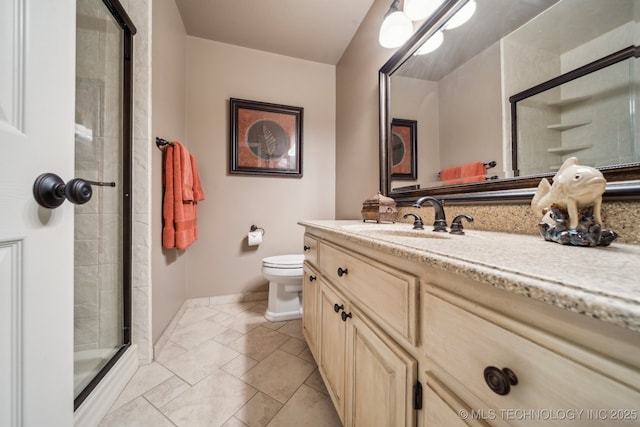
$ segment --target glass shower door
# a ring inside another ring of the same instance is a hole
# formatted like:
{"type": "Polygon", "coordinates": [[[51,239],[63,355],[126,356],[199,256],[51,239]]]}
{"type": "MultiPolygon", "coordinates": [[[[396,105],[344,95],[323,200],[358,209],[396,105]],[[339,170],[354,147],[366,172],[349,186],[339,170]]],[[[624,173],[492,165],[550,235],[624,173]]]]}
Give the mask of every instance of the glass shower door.
{"type": "Polygon", "coordinates": [[[123,242],[128,241],[126,230],[129,216],[127,182],[130,178],[127,173],[129,142],[124,128],[129,123],[127,106],[124,50],[126,36],[119,22],[114,17],[103,0],[77,0],[76,47],[76,107],[75,162],[76,176],[88,180],[102,182],[115,182],[115,187],[93,185],[93,197],[88,203],[75,206],[74,351],[74,389],[75,399],[91,390],[108,369],[114,358],[129,343],[125,333],[125,294],[128,282],[125,278],[128,271],[126,267],[130,257],[123,242]]]}

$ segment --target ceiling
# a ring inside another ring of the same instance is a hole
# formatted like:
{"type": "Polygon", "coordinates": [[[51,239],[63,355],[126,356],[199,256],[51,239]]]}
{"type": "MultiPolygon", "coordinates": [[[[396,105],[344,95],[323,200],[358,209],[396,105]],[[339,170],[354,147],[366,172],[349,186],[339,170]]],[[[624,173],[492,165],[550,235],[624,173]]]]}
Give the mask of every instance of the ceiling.
{"type": "Polygon", "coordinates": [[[175,0],[188,35],[225,43],[327,64],[337,64],[369,10],[374,0],[182,0],[175,0]]]}

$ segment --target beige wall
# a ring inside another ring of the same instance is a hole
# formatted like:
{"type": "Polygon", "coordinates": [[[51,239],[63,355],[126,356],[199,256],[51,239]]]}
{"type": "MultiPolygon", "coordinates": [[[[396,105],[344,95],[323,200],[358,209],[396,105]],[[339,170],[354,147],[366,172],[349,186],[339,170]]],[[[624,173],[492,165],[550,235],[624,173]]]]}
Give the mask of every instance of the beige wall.
{"type": "MultiPolygon", "coordinates": [[[[177,8],[173,0],[154,0],[153,5],[152,74],[152,134],[167,139],[178,140],[187,143],[185,126],[186,102],[185,77],[186,73],[186,33],[177,8]]],[[[180,308],[186,298],[186,263],[187,254],[173,249],[166,250],[161,247],[162,225],[162,151],[156,148],[154,142],[151,154],[151,184],[152,212],[151,219],[152,241],[151,249],[152,265],[151,277],[153,286],[152,299],[152,338],[154,343],[180,308]]]]}
{"type": "Polygon", "coordinates": [[[415,184],[436,183],[437,175],[440,170],[439,118],[438,101],[438,83],[414,78],[395,76],[391,80],[392,91],[391,96],[391,118],[417,120],[417,180],[394,180],[391,185],[391,189],[415,184]]]}
{"type": "Polygon", "coordinates": [[[363,21],[350,44],[337,65],[336,80],[336,219],[352,219],[361,218],[362,202],[376,193],[379,189],[379,139],[378,120],[379,114],[378,71],[396,50],[382,48],[378,42],[378,30],[391,2],[387,0],[376,0],[363,21]]]}
{"type": "Polygon", "coordinates": [[[497,161],[497,167],[489,171],[491,175],[503,170],[502,159],[502,119],[500,45],[496,43],[450,73],[439,82],[440,156],[440,165],[442,169],[467,163],[480,161],[484,162],[497,161]],[[478,100],[481,100],[483,108],[478,108],[478,100]]]}
{"type": "Polygon", "coordinates": [[[187,36],[187,128],[188,148],[197,158],[206,199],[199,204],[199,240],[186,250],[187,260],[186,284],[188,298],[235,294],[266,289],[266,281],[261,274],[261,258],[288,253],[302,253],[303,230],[296,222],[302,219],[333,219],[335,211],[335,153],[336,87],[334,66],[244,48],[187,36]],[[229,101],[231,97],[300,107],[304,107],[303,130],[303,178],[298,178],[228,175],[229,143],[229,101]],[[267,234],[259,247],[246,247],[246,235],[252,223],[264,228],[267,234]]]}

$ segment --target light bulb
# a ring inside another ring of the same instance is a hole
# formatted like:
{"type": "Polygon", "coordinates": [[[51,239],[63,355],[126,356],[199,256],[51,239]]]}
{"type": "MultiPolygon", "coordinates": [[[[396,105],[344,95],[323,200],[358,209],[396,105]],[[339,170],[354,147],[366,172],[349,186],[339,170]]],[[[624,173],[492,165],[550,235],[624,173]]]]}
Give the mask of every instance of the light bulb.
{"type": "Polygon", "coordinates": [[[430,53],[437,49],[443,43],[444,36],[442,31],[437,31],[439,32],[434,33],[431,37],[424,42],[420,48],[416,51],[414,55],[422,55],[430,53]]]}
{"type": "Polygon", "coordinates": [[[386,48],[395,48],[401,46],[404,42],[410,38],[413,33],[413,25],[410,19],[401,11],[396,11],[386,16],[380,29],[379,40],[380,45],[386,48]]]}
{"type": "Polygon", "coordinates": [[[476,8],[476,4],[475,0],[470,0],[467,4],[458,11],[445,25],[444,30],[450,30],[456,28],[462,25],[468,21],[472,17],[475,12],[476,8]]]}
{"type": "Polygon", "coordinates": [[[405,0],[403,9],[405,13],[412,21],[416,21],[424,19],[431,15],[445,0],[405,0]]]}

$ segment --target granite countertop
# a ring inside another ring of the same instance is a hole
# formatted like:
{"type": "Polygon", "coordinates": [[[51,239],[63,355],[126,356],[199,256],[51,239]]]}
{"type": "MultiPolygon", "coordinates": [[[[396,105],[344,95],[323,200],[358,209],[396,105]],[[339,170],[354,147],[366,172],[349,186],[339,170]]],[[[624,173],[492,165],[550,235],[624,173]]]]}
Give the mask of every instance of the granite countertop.
{"type": "Polygon", "coordinates": [[[607,247],[581,247],[567,246],[545,241],[542,237],[472,230],[465,230],[465,235],[431,232],[431,226],[425,224],[425,230],[413,230],[411,224],[403,223],[385,224],[357,221],[314,221],[299,221],[302,226],[318,229],[367,247],[450,271],[486,284],[640,332],[640,246],[614,243],[607,247]]]}

